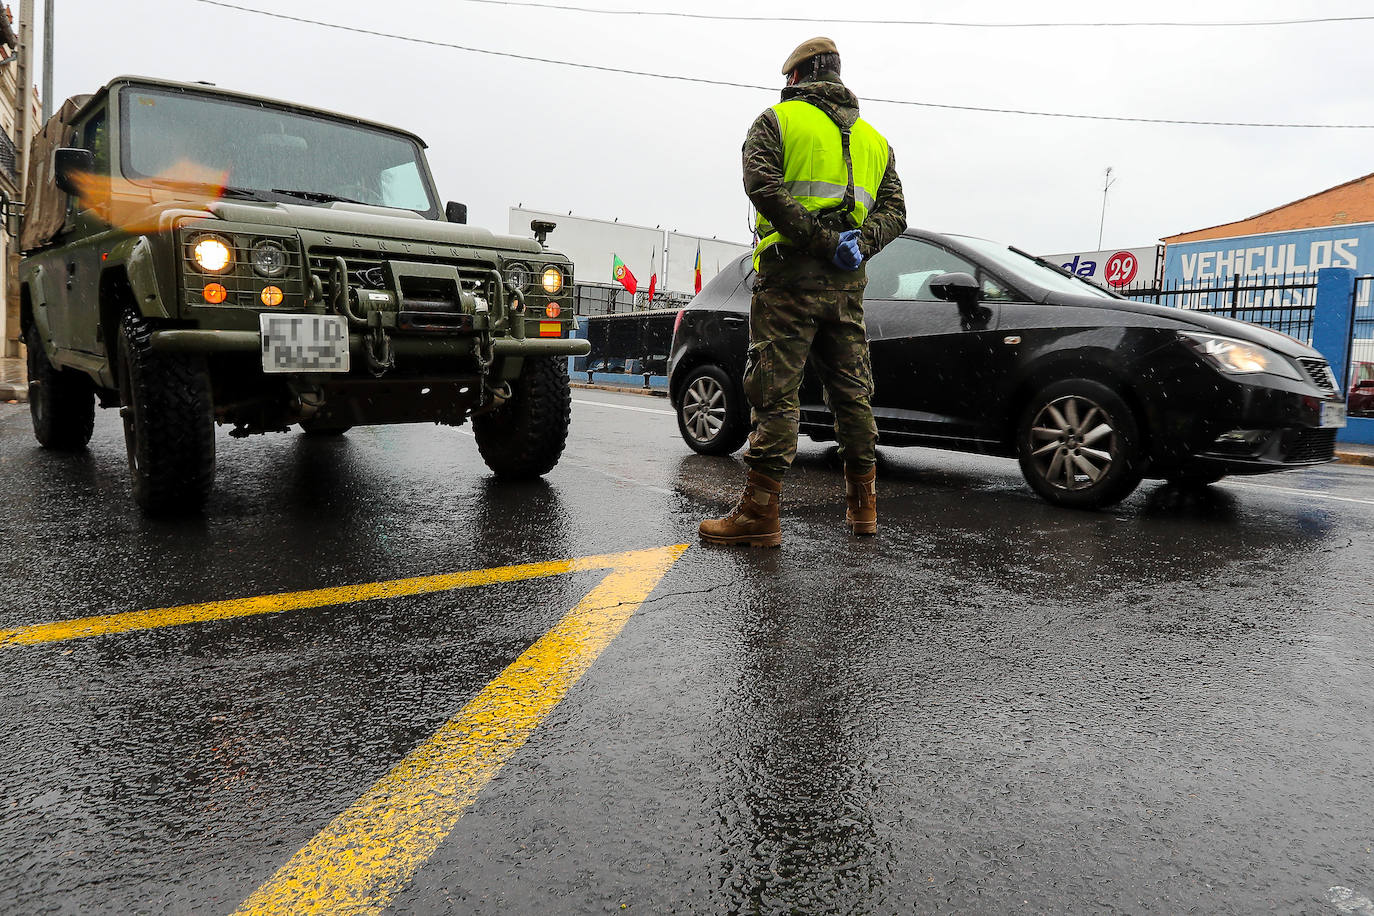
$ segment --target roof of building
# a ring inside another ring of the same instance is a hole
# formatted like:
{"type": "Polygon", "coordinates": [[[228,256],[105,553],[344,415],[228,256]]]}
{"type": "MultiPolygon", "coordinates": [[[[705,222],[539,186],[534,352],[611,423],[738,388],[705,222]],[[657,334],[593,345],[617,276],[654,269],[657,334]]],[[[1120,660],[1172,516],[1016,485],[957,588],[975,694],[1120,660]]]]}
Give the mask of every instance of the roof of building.
{"type": "Polygon", "coordinates": [[[1161,239],[1167,244],[1312,228],[1370,222],[1374,222],[1374,172],[1275,207],[1245,219],[1169,236],[1161,239]]]}

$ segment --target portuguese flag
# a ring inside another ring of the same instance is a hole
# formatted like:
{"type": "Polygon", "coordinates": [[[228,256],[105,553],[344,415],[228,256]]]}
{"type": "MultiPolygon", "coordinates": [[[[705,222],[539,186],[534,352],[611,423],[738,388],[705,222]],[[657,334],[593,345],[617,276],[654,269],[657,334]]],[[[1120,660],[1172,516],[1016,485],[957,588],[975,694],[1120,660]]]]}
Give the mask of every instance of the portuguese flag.
{"type": "Polygon", "coordinates": [[[613,254],[613,280],[620,283],[632,296],[637,292],[637,282],[632,272],[618,256],[613,254]]]}

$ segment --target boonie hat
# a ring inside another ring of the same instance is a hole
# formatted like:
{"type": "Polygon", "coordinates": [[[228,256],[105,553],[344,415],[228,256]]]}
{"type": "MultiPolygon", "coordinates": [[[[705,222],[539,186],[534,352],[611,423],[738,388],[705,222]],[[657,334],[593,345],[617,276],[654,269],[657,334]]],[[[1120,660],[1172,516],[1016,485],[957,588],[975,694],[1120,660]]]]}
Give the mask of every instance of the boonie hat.
{"type": "Polygon", "coordinates": [[[815,37],[807,40],[797,47],[788,57],[781,72],[784,76],[789,75],[797,66],[815,56],[828,53],[839,54],[836,45],[829,37],[815,37]]]}

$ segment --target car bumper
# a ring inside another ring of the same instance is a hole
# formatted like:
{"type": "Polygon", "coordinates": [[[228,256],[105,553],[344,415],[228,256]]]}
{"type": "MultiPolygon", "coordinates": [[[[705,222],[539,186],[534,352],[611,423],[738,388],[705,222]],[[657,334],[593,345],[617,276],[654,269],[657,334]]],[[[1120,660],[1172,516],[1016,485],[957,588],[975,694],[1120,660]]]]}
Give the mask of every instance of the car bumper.
{"type": "Polygon", "coordinates": [[[1219,386],[1220,402],[1203,416],[1192,414],[1193,424],[1178,423],[1175,429],[1188,429],[1158,463],[1164,467],[1203,468],[1234,474],[1258,474],[1323,464],[1335,459],[1335,442],[1340,427],[1322,424],[1330,412],[1324,405],[1343,406],[1342,398],[1304,385],[1284,388],[1260,384],[1248,384],[1227,379],[1219,386]]]}

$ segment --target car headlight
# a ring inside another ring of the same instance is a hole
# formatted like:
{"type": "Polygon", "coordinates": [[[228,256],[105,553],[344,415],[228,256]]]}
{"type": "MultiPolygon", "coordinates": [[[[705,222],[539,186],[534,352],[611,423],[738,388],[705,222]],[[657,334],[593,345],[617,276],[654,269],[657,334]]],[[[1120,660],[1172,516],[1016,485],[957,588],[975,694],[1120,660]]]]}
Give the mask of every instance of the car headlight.
{"type": "Polygon", "coordinates": [[[551,296],[556,295],[562,290],[564,283],[564,279],[562,271],[558,268],[554,266],[549,266],[543,271],[542,278],[542,284],[546,293],[551,296]]]}
{"type": "Polygon", "coordinates": [[[1303,377],[1289,361],[1280,355],[1261,346],[1232,338],[1196,333],[1181,333],[1184,340],[1211,364],[1222,371],[1231,374],[1242,374],[1267,373],[1301,381],[1303,377]]]}
{"type": "Polygon", "coordinates": [[[509,285],[518,291],[523,291],[528,285],[530,281],[530,274],[529,269],[525,264],[519,263],[514,263],[507,266],[506,271],[506,279],[509,285]]]}
{"type": "Polygon", "coordinates": [[[221,274],[227,271],[233,264],[232,248],[226,240],[216,235],[202,235],[192,241],[192,257],[196,265],[204,272],[214,274],[221,274]]]}
{"type": "Polygon", "coordinates": [[[279,242],[272,240],[261,240],[254,245],[252,251],[252,263],[254,271],[260,276],[271,278],[279,277],[286,272],[289,262],[285,248],[279,242]]]}

